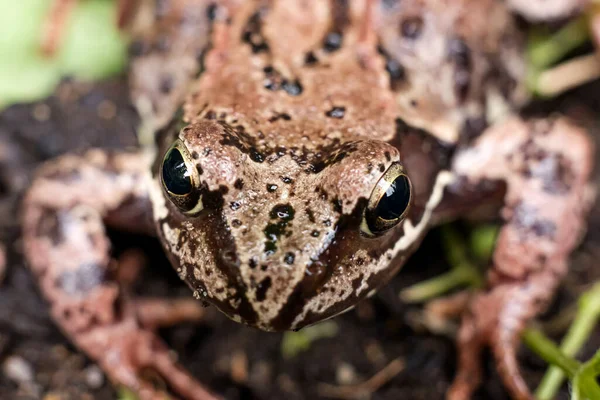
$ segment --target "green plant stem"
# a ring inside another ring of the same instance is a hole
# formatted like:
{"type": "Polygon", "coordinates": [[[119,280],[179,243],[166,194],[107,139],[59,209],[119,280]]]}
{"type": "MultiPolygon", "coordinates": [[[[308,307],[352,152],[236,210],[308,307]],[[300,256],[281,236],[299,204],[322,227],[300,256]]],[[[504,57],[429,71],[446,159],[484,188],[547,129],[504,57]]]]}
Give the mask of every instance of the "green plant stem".
{"type": "Polygon", "coordinates": [[[447,259],[452,267],[450,271],[420,283],[411,286],[403,290],[400,294],[401,299],[408,303],[422,302],[439,296],[459,286],[480,287],[482,284],[482,278],[478,269],[469,259],[466,246],[459,234],[452,228],[448,224],[442,228],[442,235],[444,251],[447,259]]]}
{"type": "Polygon", "coordinates": [[[589,37],[588,23],[584,15],[581,17],[573,20],[551,36],[544,40],[534,40],[529,47],[528,52],[530,65],[533,69],[542,70],[558,62],[570,52],[585,43],[589,37]]]}
{"type": "MultiPolygon", "coordinates": [[[[579,309],[575,318],[561,344],[560,349],[562,353],[568,357],[573,357],[588,339],[592,331],[600,318],[600,283],[597,283],[588,291],[581,296],[579,303],[579,309]]],[[[540,400],[549,400],[554,398],[564,379],[564,374],[562,370],[552,365],[548,370],[541,382],[536,391],[536,397],[540,400]]]]}
{"type": "Polygon", "coordinates": [[[598,350],[592,358],[581,366],[573,381],[573,391],[571,400],[600,399],[600,387],[595,379],[600,373],[600,350],[598,350]]]}
{"type": "Polygon", "coordinates": [[[441,295],[457,287],[465,285],[475,286],[475,282],[481,281],[478,273],[473,271],[473,266],[460,265],[460,266],[453,268],[448,272],[437,276],[433,278],[411,286],[403,290],[399,295],[404,302],[411,303],[423,302],[441,295]]]}
{"type": "Polygon", "coordinates": [[[540,331],[534,328],[526,328],[522,335],[523,342],[534,352],[548,363],[556,366],[566,373],[570,377],[575,376],[580,365],[577,361],[566,355],[548,338],[540,331]]]}

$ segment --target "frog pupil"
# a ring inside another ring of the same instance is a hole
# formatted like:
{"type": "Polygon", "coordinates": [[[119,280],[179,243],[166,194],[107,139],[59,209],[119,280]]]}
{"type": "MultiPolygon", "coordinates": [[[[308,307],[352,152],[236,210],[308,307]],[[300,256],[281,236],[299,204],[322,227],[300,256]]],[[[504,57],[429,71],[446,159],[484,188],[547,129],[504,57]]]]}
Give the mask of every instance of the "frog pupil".
{"type": "Polygon", "coordinates": [[[410,184],[407,177],[404,175],[400,175],[391,183],[381,198],[376,208],[376,212],[379,217],[385,220],[394,220],[399,218],[404,212],[409,205],[410,197],[410,184]]]}
{"type": "Polygon", "coordinates": [[[162,172],[163,181],[168,191],[176,195],[185,195],[190,193],[192,189],[191,174],[187,167],[182,155],[180,151],[174,148],[167,153],[164,160],[162,172]]]}

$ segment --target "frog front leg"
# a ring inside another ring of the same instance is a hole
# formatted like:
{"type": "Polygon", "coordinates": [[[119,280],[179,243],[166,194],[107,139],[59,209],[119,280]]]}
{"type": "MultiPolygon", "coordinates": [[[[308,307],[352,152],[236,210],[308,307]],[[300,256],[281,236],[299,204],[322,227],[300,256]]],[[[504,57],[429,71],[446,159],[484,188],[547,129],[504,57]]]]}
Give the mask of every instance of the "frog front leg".
{"type": "Polygon", "coordinates": [[[151,303],[130,298],[115,280],[114,264],[110,257],[110,242],[105,232],[105,223],[116,227],[145,232],[152,231],[151,215],[147,193],[148,165],[146,158],[142,153],[110,152],[91,150],[81,156],[67,155],[52,161],[42,167],[25,196],[23,207],[23,230],[24,250],[30,266],[38,280],[41,291],[51,306],[51,315],[69,339],[100,365],[115,384],[123,385],[138,393],[140,399],[164,398],[164,394],[143,378],[143,370],[155,370],[175,392],[187,399],[210,400],[216,399],[173,360],[168,349],[151,329],[173,319],[197,318],[198,312],[183,302],[150,307],[151,303]]]}
{"type": "Polygon", "coordinates": [[[473,188],[487,181],[503,181],[506,185],[505,199],[501,215],[505,222],[498,237],[485,289],[474,295],[464,315],[458,337],[459,366],[458,373],[447,397],[452,400],[466,400],[480,381],[481,367],[480,353],[483,345],[490,345],[503,380],[510,393],[517,399],[531,399],[532,395],[520,374],[516,356],[520,335],[526,323],[544,309],[567,270],[569,256],[585,231],[586,217],[594,198],[594,191],[589,181],[593,166],[594,146],[586,132],[563,118],[524,121],[516,117],[487,130],[469,149],[458,152],[453,165],[460,186],[473,188]]]}

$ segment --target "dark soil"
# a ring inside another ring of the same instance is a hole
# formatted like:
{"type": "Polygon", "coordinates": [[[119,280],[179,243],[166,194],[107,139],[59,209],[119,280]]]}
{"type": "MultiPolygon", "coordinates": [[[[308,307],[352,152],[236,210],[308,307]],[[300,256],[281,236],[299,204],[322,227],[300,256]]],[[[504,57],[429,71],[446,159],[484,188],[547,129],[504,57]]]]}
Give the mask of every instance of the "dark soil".
{"type": "MultiPolygon", "coordinates": [[[[308,350],[289,360],[283,359],[281,351],[282,334],[265,333],[235,324],[210,307],[205,321],[197,326],[186,324],[161,331],[162,336],[179,355],[183,364],[206,385],[228,399],[321,399],[320,383],[338,384],[347,381],[361,382],[375,374],[397,357],[405,362],[405,369],[371,395],[370,399],[442,399],[455,372],[455,348],[451,337],[429,333],[417,323],[421,307],[402,304],[397,295],[401,288],[447,270],[440,248],[439,232],[433,230],[422,248],[398,276],[374,298],[364,302],[353,311],[333,320],[339,327],[337,337],[315,341],[308,350]]],[[[117,393],[94,365],[65,339],[49,318],[46,305],[24,263],[19,235],[18,214],[19,197],[31,178],[32,171],[41,161],[65,152],[92,146],[111,147],[134,146],[137,115],[127,100],[127,86],[123,79],[93,85],[65,82],[52,98],[36,104],[15,106],[0,113],[0,242],[4,244],[7,260],[4,268],[0,265],[0,373],[0,399],[114,399],[117,393]]],[[[600,269],[595,261],[600,257],[600,209],[596,208],[590,218],[589,232],[584,242],[574,255],[570,273],[545,319],[549,319],[573,304],[578,295],[593,282],[600,279],[600,269]]],[[[129,249],[141,249],[151,261],[134,289],[141,294],[160,296],[191,296],[158,250],[154,239],[114,233],[115,256],[129,249]]],[[[600,94],[599,85],[576,91],[563,98],[531,107],[531,112],[558,110],[583,118],[600,112],[600,94]]],[[[507,399],[489,356],[486,360],[485,384],[475,398],[494,400],[507,399]]],[[[529,385],[534,388],[547,366],[524,348],[521,357],[521,364],[529,385]]],[[[600,345],[600,328],[582,351],[582,357],[589,357],[600,345]]],[[[558,399],[568,399],[566,386],[558,399]]]]}

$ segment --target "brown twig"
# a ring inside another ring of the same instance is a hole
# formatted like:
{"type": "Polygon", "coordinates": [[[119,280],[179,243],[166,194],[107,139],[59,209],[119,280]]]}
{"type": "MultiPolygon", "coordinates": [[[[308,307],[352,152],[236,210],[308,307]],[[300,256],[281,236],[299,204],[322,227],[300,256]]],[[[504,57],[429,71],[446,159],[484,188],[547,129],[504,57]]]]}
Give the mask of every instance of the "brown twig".
{"type": "Polygon", "coordinates": [[[374,375],[369,379],[359,384],[339,386],[325,383],[319,383],[318,388],[318,392],[320,396],[324,397],[342,399],[355,399],[373,393],[393,378],[402,371],[403,371],[405,366],[404,361],[400,358],[396,358],[385,367],[374,375]]]}
{"type": "Polygon", "coordinates": [[[6,274],[7,265],[6,254],[6,249],[3,243],[0,242],[0,285],[4,280],[4,278],[6,274]]]}
{"type": "Polygon", "coordinates": [[[41,40],[41,48],[42,52],[45,56],[49,57],[55,54],[58,46],[62,41],[67,21],[73,10],[78,0],[52,0],[49,13],[44,24],[41,40]]]}
{"type": "Polygon", "coordinates": [[[555,96],[568,90],[582,85],[596,79],[600,78],[600,63],[599,56],[594,53],[587,55],[581,56],[558,65],[541,73],[537,80],[536,89],[538,93],[544,96],[555,96]]]}

